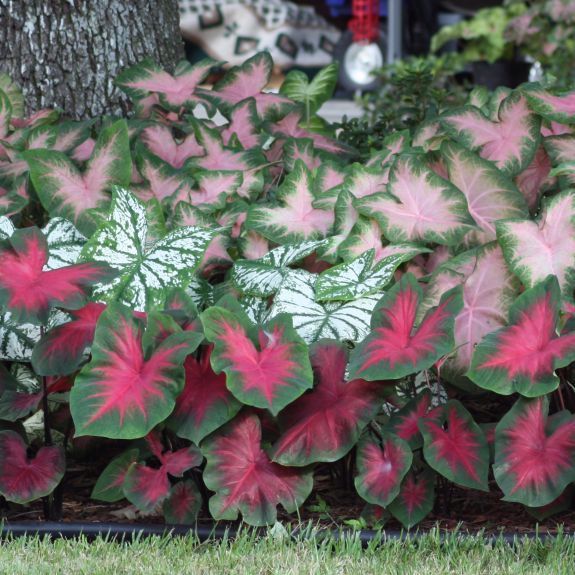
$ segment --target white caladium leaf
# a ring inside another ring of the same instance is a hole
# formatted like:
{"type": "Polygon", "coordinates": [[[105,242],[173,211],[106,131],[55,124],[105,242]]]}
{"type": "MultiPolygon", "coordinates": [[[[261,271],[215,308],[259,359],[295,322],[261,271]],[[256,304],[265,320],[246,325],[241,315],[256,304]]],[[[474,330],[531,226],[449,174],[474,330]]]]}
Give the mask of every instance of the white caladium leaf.
{"type": "Polygon", "coordinates": [[[214,295],[214,288],[209,282],[201,278],[194,276],[190,282],[186,292],[191,298],[198,310],[203,310],[215,304],[216,298],[214,295]]]}
{"type": "Polygon", "coordinates": [[[504,220],[497,223],[497,236],[510,269],[515,273],[527,288],[531,288],[551,274],[557,276],[563,295],[572,300],[575,283],[575,195],[570,191],[565,191],[542,201],[541,213],[537,220],[504,220]]]}
{"type": "Polygon", "coordinates": [[[147,311],[156,306],[162,305],[166,289],[172,287],[187,287],[194,276],[194,272],[200,263],[208,244],[215,234],[211,230],[193,227],[182,227],[174,230],[147,248],[147,239],[149,226],[145,206],[127,190],[115,187],[109,219],[100,226],[83,248],[81,259],[85,261],[103,261],[118,271],[118,275],[109,283],[101,284],[94,289],[93,295],[94,299],[108,302],[119,301],[139,311],[147,311]]]}
{"type": "Polygon", "coordinates": [[[12,235],[15,229],[13,223],[8,217],[4,216],[0,216],[0,240],[6,239],[12,235]]]}
{"type": "Polygon", "coordinates": [[[244,296],[239,301],[240,304],[249,318],[254,324],[259,325],[265,323],[268,311],[268,299],[266,298],[254,296],[244,296]]]}
{"type": "Polygon", "coordinates": [[[326,338],[342,341],[346,340],[356,342],[362,340],[370,330],[371,314],[381,295],[367,296],[345,304],[330,302],[323,304],[315,301],[315,293],[314,286],[318,276],[302,270],[292,270],[285,278],[275,297],[268,314],[268,320],[282,313],[287,313],[292,317],[294,329],[308,344],[326,338]]]}
{"type": "Polygon", "coordinates": [[[531,113],[523,96],[518,93],[514,93],[503,101],[499,109],[499,121],[492,121],[478,109],[471,106],[467,106],[459,110],[444,115],[442,121],[448,133],[467,147],[478,151],[483,158],[496,162],[497,167],[514,177],[529,165],[532,160],[540,141],[540,118],[536,115],[531,113]]]}
{"type": "Polygon", "coordinates": [[[326,241],[309,241],[296,244],[287,244],[274,249],[261,258],[254,260],[240,260],[235,263],[232,272],[232,278],[237,287],[246,294],[262,297],[270,296],[277,291],[285,276],[290,270],[289,266],[304,258],[325,245],[326,241]]]}
{"type": "Polygon", "coordinates": [[[415,156],[398,157],[391,171],[387,193],[380,193],[357,200],[356,205],[359,212],[376,219],[381,226],[386,238],[392,242],[433,242],[446,245],[457,244],[466,233],[473,229],[475,223],[469,214],[465,195],[454,186],[438,176],[426,166],[423,160],[415,156]]]}
{"type": "Polygon", "coordinates": [[[499,170],[490,162],[467,150],[461,146],[451,142],[447,142],[442,145],[441,153],[449,174],[449,181],[462,191],[467,199],[470,214],[483,233],[479,243],[496,240],[495,222],[499,219],[524,218],[530,215],[524,198],[511,179],[499,170]]]}
{"type": "Polygon", "coordinates": [[[250,209],[246,223],[246,227],[257,231],[269,239],[278,243],[318,239],[326,236],[334,223],[334,216],[333,211],[317,209],[312,205],[315,199],[315,187],[314,177],[301,161],[298,161],[294,170],[286,178],[278,190],[277,195],[282,205],[267,207],[256,206],[250,209]]]}
{"type": "Polygon", "coordinates": [[[432,251],[426,248],[414,245],[412,251],[388,256],[383,258],[374,265],[375,250],[372,248],[351,262],[335,266],[321,273],[315,285],[316,301],[351,301],[376,292],[382,295],[381,289],[394,279],[394,273],[401,264],[411,259],[419,253],[432,251]]]}
{"type": "Polygon", "coordinates": [[[75,264],[79,257],[82,249],[87,239],[74,227],[73,223],[63,218],[56,217],[51,219],[42,231],[46,237],[49,249],[49,259],[44,269],[51,270],[75,264]]]}

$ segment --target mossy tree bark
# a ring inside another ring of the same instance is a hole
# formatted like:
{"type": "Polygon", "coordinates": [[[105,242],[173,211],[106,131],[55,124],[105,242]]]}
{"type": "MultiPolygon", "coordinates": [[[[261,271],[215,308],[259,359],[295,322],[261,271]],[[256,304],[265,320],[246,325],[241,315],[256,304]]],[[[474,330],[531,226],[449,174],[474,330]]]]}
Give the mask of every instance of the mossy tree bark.
{"type": "Polygon", "coordinates": [[[24,91],[28,113],[47,107],[58,107],[73,119],[83,119],[105,114],[124,114],[128,107],[126,99],[113,83],[115,76],[124,68],[136,63],[145,57],[151,57],[167,70],[172,70],[184,54],[179,27],[178,0],[0,0],[0,72],[7,73],[24,91]]]}

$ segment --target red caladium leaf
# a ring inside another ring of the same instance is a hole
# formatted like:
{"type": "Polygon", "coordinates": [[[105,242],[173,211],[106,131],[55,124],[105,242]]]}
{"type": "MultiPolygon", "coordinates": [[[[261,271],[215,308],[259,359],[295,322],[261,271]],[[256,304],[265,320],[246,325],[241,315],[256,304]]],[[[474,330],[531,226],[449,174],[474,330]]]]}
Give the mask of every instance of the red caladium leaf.
{"type": "Polygon", "coordinates": [[[163,70],[152,60],[148,58],[117,75],[115,83],[133,99],[140,100],[151,94],[158,94],[163,105],[169,108],[178,110],[185,105],[196,103],[200,98],[194,94],[197,87],[207,76],[211,68],[217,65],[216,61],[206,58],[192,66],[187,62],[183,61],[179,63],[173,76],[163,70]]]}
{"type": "Polygon", "coordinates": [[[106,307],[105,304],[91,302],[79,310],[69,312],[72,320],[55,327],[44,334],[33,350],[31,361],[35,371],[40,375],[63,375],[72,373],[77,369],[83,359],[85,350],[92,343],[98,319],[106,307]]]}
{"type": "Polygon", "coordinates": [[[0,242],[0,304],[7,307],[16,321],[36,323],[45,323],[52,307],[58,306],[67,309],[79,309],[86,303],[87,291],[95,284],[107,281],[115,274],[107,264],[98,262],[77,264],[43,272],[49,256],[46,238],[38,228],[32,227],[15,231],[11,237],[0,242]]]}
{"type": "Polygon", "coordinates": [[[499,168],[513,177],[529,166],[539,145],[540,137],[540,118],[530,112],[525,98],[518,92],[511,95],[502,102],[498,112],[499,121],[494,122],[489,119],[478,109],[472,106],[466,106],[460,110],[449,113],[443,116],[443,123],[446,129],[451,135],[469,148],[479,151],[481,157],[495,162],[499,168]]]}
{"type": "Polygon", "coordinates": [[[125,497],[123,490],[124,481],[127,473],[132,465],[138,461],[139,453],[139,449],[129,449],[112,460],[100,475],[95,485],[91,494],[91,498],[102,501],[111,502],[119,501],[125,497]]]}
{"type": "Polygon", "coordinates": [[[432,396],[430,390],[424,390],[396,412],[392,414],[386,428],[390,430],[393,434],[407,442],[412,450],[420,448],[424,442],[420,432],[418,424],[420,420],[426,416],[431,407],[432,401],[432,396]]]}
{"type": "Polygon", "coordinates": [[[142,140],[149,151],[156,156],[174,168],[181,169],[188,158],[202,156],[204,153],[204,149],[198,142],[194,133],[191,133],[180,139],[176,140],[170,128],[159,124],[147,127],[143,130],[141,136],[142,140]]]}
{"type": "Polygon", "coordinates": [[[167,499],[164,501],[163,508],[164,517],[167,524],[190,525],[195,523],[197,516],[202,504],[202,498],[198,488],[193,480],[187,480],[176,483],[171,489],[167,499]]]}
{"type": "Polygon", "coordinates": [[[494,476],[505,495],[504,500],[520,502],[530,507],[541,507],[555,500],[571,482],[575,481],[575,467],[573,463],[575,456],[575,418],[569,412],[560,412],[548,419],[549,397],[545,396],[534,399],[519,399],[510,411],[501,419],[496,429],[494,476]]]}
{"type": "Polygon", "coordinates": [[[225,373],[216,374],[213,370],[210,361],[213,346],[204,349],[199,360],[191,355],[187,357],[184,365],[185,371],[185,388],[176,401],[176,406],[168,422],[171,428],[181,437],[188,439],[197,444],[205,437],[234,417],[242,406],[234,397],[226,387],[226,377],[225,373]]]}
{"type": "Polygon", "coordinates": [[[4,496],[8,501],[24,504],[50,494],[60,482],[64,474],[65,468],[65,455],[62,448],[54,446],[40,448],[33,458],[28,455],[26,443],[18,433],[11,431],[0,431],[0,495],[4,496]]]}
{"type": "Polygon", "coordinates": [[[462,237],[474,228],[475,224],[468,211],[466,196],[452,184],[436,175],[425,163],[422,157],[411,155],[405,155],[397,159],[391,171],[387,192],[374,194],[357,200],[355,204],[359,212],[378,221],[382,228],[387,239],[395,243],[425,241],[449,245],[458,244],[462,237]]]}
{"type": "Polygon", "coordinates": [[[312,386],[313,376],[306,344],[295,332],[288,316],[278,316],[264,326],[257,329],[257,346],[250,336],[254,329],[226,309],[219,307],[212,307],[202,313],[201,318],[207,340],[215,344],[210,361],[216,373],[225,372],[227,376],[226,385],[233,395],[243,403],[257,407],[269,409],[274,415],[312,386]]]}
{"type": "Polygon", "coordinates": [[[364,428],[380,409],[386,386],[379,382],[369,382],[362,380],[346,381],[347,351],[344,344],[329,340],[323,340],[311,346],[310,350],[312,366],[316,375],[317,381],[313,390],[305,394],[290,405],[280,414],[280,424],[284,431],[273,447],[273,460],[285,465],[302,466],[321,461],[335,461],[347,453],[355,444],[364,428]]]}
{"type": "MultiPolygon", "coordinates": [[[[167,316],[162,320],[163,324],[173,323],[173,333],[154,348],[154,337],[145,338],[143,320],[133,317],[132,312],[120,304],[112,304],[101,314],[95,333],[91,360],[78,375],[70,395],[70,408],[76,428],[76,436],[93,435],[113,438],[132,439],[145,436],[155,425],[167,418],[174,408],[176,399],[184,387],[184,371],[182,365],[186,356],[195,350],[203,339],[202,334],[191,331],[182,332],[173,319],[167,316]]],[[[149,315],[154,318],[156,311],[149,315]]]]}
{"type": "Polygon", "coordinates": [[[358,474],[355,478],[355,486],[359,495],[368,502],[386,508],[399,494],[401,482],[411,467],[413,455],[407,442],[392,434],[383,434],[381,438],[370,435],[365,438],[358,444],[357,457],[356,461],[358,474]]]}
{"type": "Polygon", "coordinates": [[[457,484],[467,487],[488,491],[487,479],[489,468],[489,450],[487,442],[482,430],[475,422],[470,414],[461,403],[455,400],[451,400],[446,404],[433,409],[427,416],[419,421],[419,427],[424,439],[424,456],[427,463],[440,474],[457,484]]]}
{"type": "Polygon", "coordinates": [[[428,368],[454,348],[453,327],[455,317],[462,307],[462,296],[459,287],[444,294],[438,306],[429,310],[418,327],[414,328],[418,307],[422,298],[422,290],[413,274],[405,274],[400,281],[391,288],[377,305],[373,312],[371,324],[372,331],[355,349],[352,353],[350,365],[350,377],[372,380],[397,379],[428,368]]]}
{"type": "Polygon", "coordinates": [[[405,528],[409,529],[421,521],[433,508],[435,497],[435,482],[436,476],[431,470],[426,469],[416,474],[412,471],[405,477],[401,485],[399,494],[389,505],[387,509],[394,517],[400,521],[405,528]]]}
{"type": "Polygon", "coordinates": [[[292,512],[301,506],[310,493],[313,485],[312,470],[285,467],[271,461],[268,455],[261,447],[261,425],[257,416],[245,414],[238,417],[203,442],[201,450],[207,461],[203,477],[206,486],[217,493],[209,500],[210,513],[217,520],[236,520],[240,511],[245,522],[251,525],[266,525],[275,522],[277,515],[276,505],[282,504],[286,511],[292,512]]]}
{"type": "Polygon", "coordinates": [[[273,69],[273,60],[268,52],[261,52],[245,61],[242,65],[231,68],[222,79],[215,84],[212,90],[198,90],[198,94],[207,99],[215,102],[218,106],[225,110],[248,98],[254,98],[255,100],[258,114],[263,117],[270,109],[294,104],[290,99],[273,93],[263,93],[262,91],[267,85],[273,69]]]}
{"type": "Polygon", "coordinates": [[[83,232],[90,236],[95,224],[87,210],[104,207],[112,200],[108,192],[113,184],[124,186],[129,185],[132,169],[127,124],[123,119],[101,131],[93,153],[84,172],[80,172],[64,153],[48,150],[27,151],[24,155],[30,167],[30,176],[42,204],[51,215],[59,215],[72,221],[83,232]]]}
{"type": "Polygon", "coordinates": [[[575,360],[575,331],[559,336],[557,334],[561,297],[558,281],[555,276],[549,276],[546,280],[521,294],[511,308],[509,315],[509,326],[487,335],[476,347],[468,377],[480,387],[506,395],[516,392],[528,397],[534,397],[548,393],[557,388],[559,381],[554,372],[557,368],[563,367],[575,360]]]}

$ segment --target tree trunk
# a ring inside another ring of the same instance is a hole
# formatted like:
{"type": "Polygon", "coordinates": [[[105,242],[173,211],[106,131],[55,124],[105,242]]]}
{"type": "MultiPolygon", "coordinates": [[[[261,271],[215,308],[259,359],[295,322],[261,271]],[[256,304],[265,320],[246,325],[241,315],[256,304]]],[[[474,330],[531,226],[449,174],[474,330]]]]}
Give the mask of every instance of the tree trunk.
{"type": "Polygon", "coordinates": [[[127,100],[112,82],[122,69],[149,56],[170,72],[184,55],[179,27],[178,0],[0,0],[0,72],[6,73],[23,89],[28,113],[44,108],[56,107],[64,110],[65,115],[77,119],[84,119],[104,114],[125,114],[128,108],[127,100]]]}

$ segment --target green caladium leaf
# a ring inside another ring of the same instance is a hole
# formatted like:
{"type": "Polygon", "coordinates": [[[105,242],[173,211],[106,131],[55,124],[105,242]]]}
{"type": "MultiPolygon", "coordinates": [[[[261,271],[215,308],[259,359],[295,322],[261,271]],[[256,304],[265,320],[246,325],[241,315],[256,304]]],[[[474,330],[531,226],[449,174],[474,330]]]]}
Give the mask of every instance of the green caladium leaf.
{"type": "Polygon", "coordinates": [[[232,278],[237,287],[246,294],[262,297],[270,296],[276,292],[285,276],[289,271],[289,266],[304,258],[325,245],[326,241],[308,241],[295,244],[287,244],[274,249],[261,258],[254,260],[240,260],[235,263],[232,272],[232,278]]]}
{"type": "Polygon", "coordinates": [[[351,262],[335,266],[321,273],[315,285],[316,297],[317,301],[351,301],[376,292],[381,294],[382,288],[392,281],[396,270],[403,263],[410,260],[417,254],[431,251],[426,248],[413,245],[413,251],[386,256],[374,265],[375,249],[371,249],[351,262]]]}
{"type": "Polygon", "coordinates": [[[139,460],[139,448],[129,449],[113,459],[104,470],[99,477],[95,485],[91,494],[92,499],[109,502],[113,502],[121,500],[125,498],[123,487],[124,481],[130,467],[139,460]]]}
{"type": "Polygon", "coordinates": [[[214,233],[207,229],[188,226],[176,229],[150,246],[147,241],[149,225],[145,206],[126,189],[115,188],[109,220],[101,225],[83,248],[81,259],[87,261],[105,261],[119,273],[112,282],[98,285],[94,291],[94,298],[108,302],[119,301],[139,311],[145,311],[163,305],[167,288],[174,287],[187,287],[192,281],[196,270],[214,233]]]}
{"type": "Polygon", "coordinates": [[[271,318],[282,313],[288,313],[292,318],[294,328],[307,343],[311,343],[323,339],[347,340],[356,342],[368,335],[371,315],[376,303],[380,300],[380,295],[367,296],[347,303],[335,302],[320,303],[316,301],[314,285],[318,276],[302,270],[292,270],[286,277],[276,295],[267,317],[271,318]]]}

